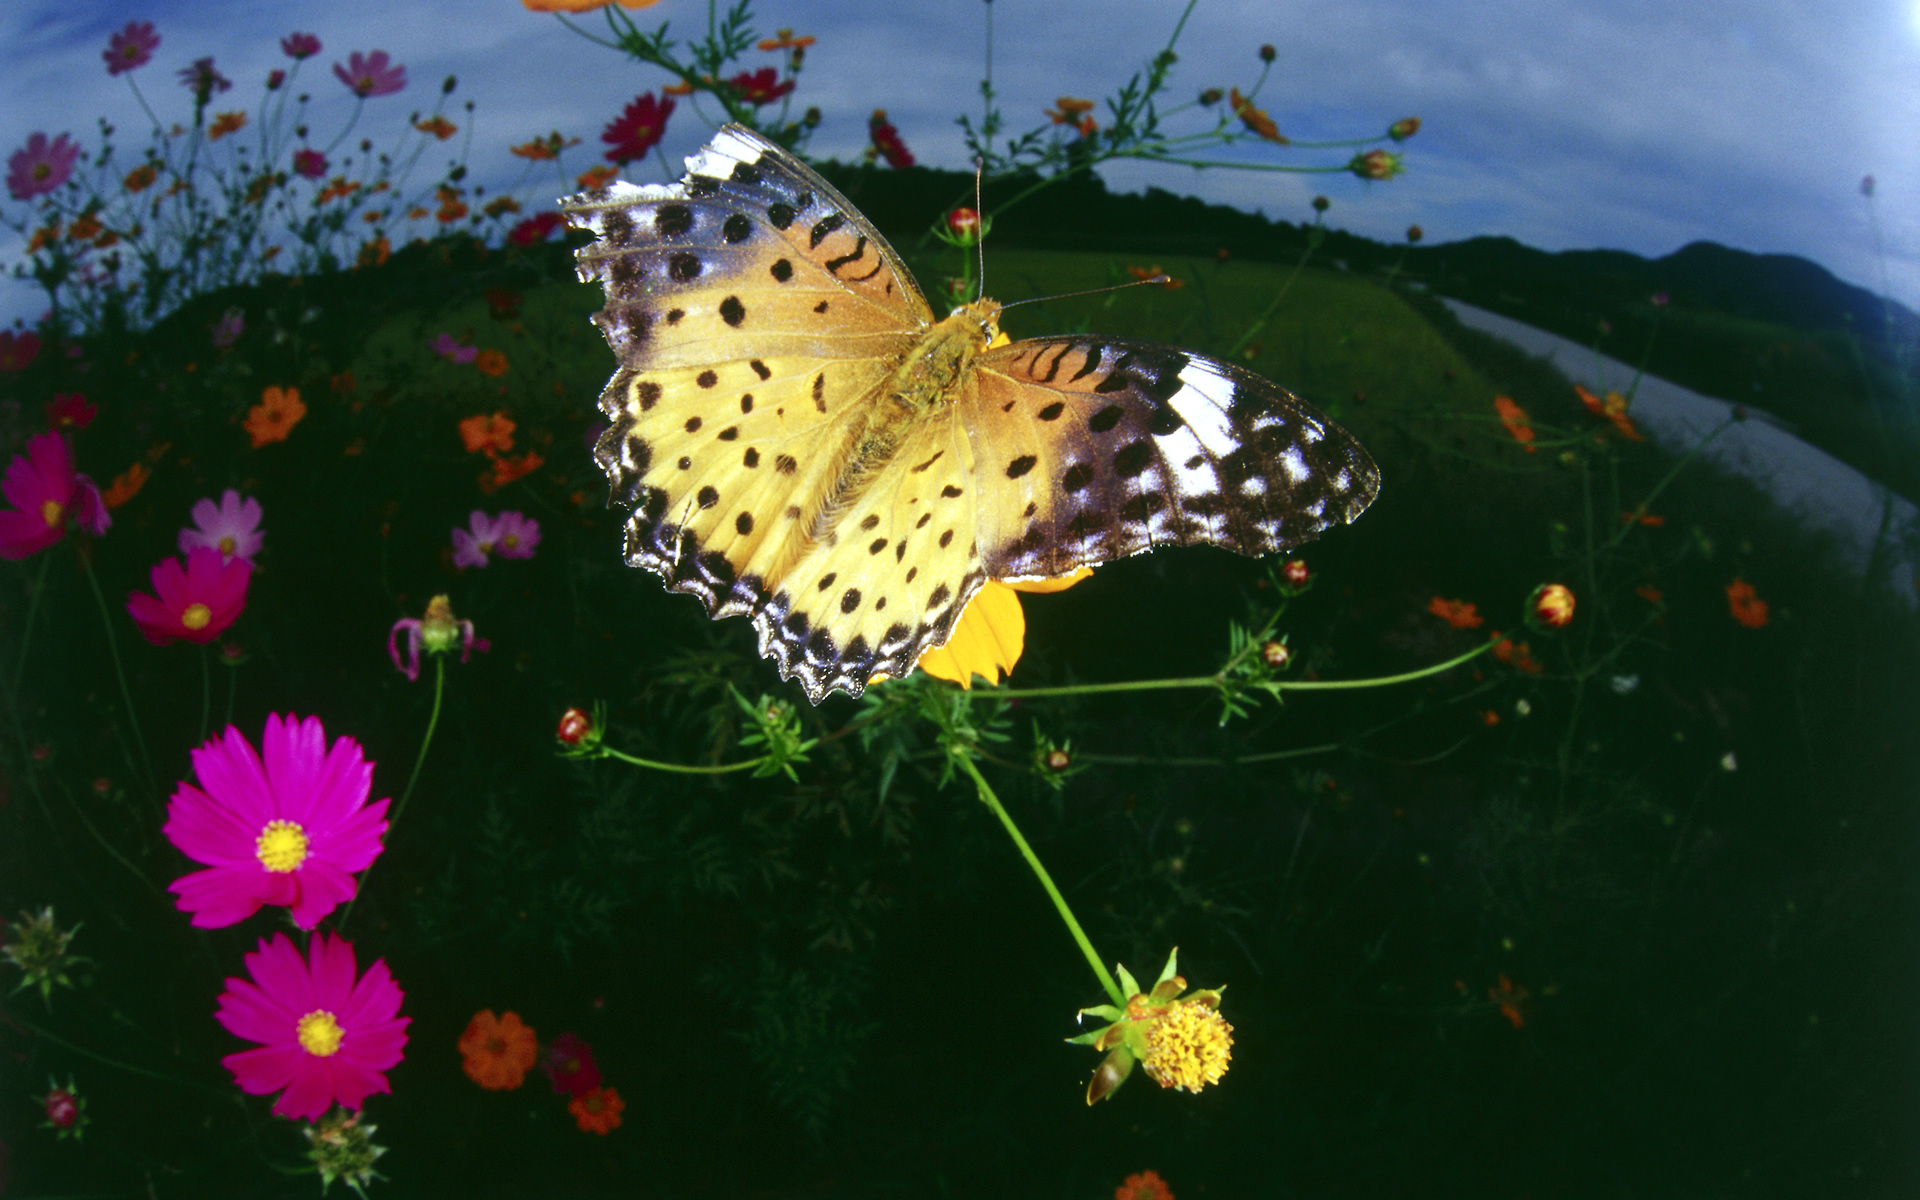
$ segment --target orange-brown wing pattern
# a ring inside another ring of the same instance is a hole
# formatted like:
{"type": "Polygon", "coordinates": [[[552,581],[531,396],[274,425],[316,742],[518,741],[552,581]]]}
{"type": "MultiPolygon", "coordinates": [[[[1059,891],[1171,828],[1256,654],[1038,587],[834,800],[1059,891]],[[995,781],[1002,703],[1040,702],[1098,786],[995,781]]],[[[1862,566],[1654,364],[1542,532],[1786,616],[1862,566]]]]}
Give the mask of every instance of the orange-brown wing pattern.
{"type": "Polygon", "coordinates": [[[1165,346],[1096,337],[1032,338],[990,351],[978,360],[978,385],[962,417],[972,439],[979,485],[979,538],[986,569],[992,578],[1044,577],[1162,546],[1206,542],[1249,555],[1270,554],[1301,543],[1362,513],[1378,492],[1379,474],[1370,456],[1346,431],[1284,389],[1239,367],[1165,346]]]}

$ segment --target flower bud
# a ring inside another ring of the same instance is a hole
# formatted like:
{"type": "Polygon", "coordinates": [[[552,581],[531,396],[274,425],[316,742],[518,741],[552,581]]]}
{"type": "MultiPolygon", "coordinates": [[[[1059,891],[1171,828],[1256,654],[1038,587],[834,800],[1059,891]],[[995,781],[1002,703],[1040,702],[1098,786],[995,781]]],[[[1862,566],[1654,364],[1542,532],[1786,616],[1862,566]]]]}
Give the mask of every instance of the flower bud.
{"type": "Polygon", "coordinates": [[[1330,206],[1330,201],[1325,195],[1316,195],[1312,201],[1312,206],[1317,213],[1323,213],[1327,211],[1330,206]]]}
{"type": "Polygon", "coordinates": [[[1310,570],[1303,560],[1294,559],[1287,562],[1282,569],[1282,576],[1288,584],[1296,588],[1304,587],[1309,580],[1311,575],[1310,570]]]}
{"type": "Polygon", "coordinates": [[[1219,102],[1224,96],[1224,92],[1217,88],[1207,88],[1199,95],[1199,103],[1204,106],[1210,106],[1219,102]]]}
{"type": "Polygon", "coordinates": [[[50,1076],[48,1094],[36,1099],[42,1106],[46,1119],[41,1127],[55,1130],[57,1137],[63,1140],[69,1137],[79,1140],[87,1123],[86,1100],[79,1093],[70,1075],[67,1086],[61,1087],[50,1076]]]}
{"type": "Polygon", "coordinates": [[[1360,178],[1375,181],[1383,181],[1402,173],[1404,169],[1402,157],[1383,149],[1375,149],[1355,156],[1348,164],[1348,170],[1360,178]]]}
{"type": "Polygon", "coordinates": [[[1263,644],[1260,651],[1262,659],[1269,668],[1278,670],[1286,666],[1290,658],[1290,650],[1285,644],[1275,641],[1268,641],[1263,644]]]}
{"type": "Polygon", "coordinates": [[[456,76],[450,74],[444,81],[442,87],[443,94],[449,94],[456,88],[457,84],[456,76]]]}
{"type": "Polygon", "coordinates": [[[575,707],[566,709],[560,718],[556,731],[556,737],[563,744],[570,747],[578,747],[596,735],[595,725],[591,718],[585,711],[575,707]]]}
{"type": "Polygon", "coordinates": [[[1538,628],[1556,629],[1565,627],[1572,621],[1575,609],[1575,597],[1571,590],[1564,585],[1555,583],[1543,585],[1536,589],[1529,600],[1529,620],[1538,628]]]}
{"type": "Polygon", "coordinates": [[[1413,224],[1408,227],[1406,234],[1407,239],[1410,244],[1420,242],[1424,236],[1424,232],[1421,226],[1417,224],[1413,224]]]}
{"type": "Polygon", "coordinates": [[[1270,44],[1263,44],[1259,49],[1258,54],[1261,61],[1265,63],[1272,63],[1277,58],[1277,52],[1275,47],[1270,44]]]}
{"type": "Polygon", "coordinates": [[[1422,125],[1419,117],[1407,117],[1397,121],[1390,126],[1388,133],[1390,138],[1396,141],[1404,141],[1413,136],[1422,125]]]}
{"type": "Polygon", "coordinates": [[[1066,750],[1055,748],[1047,752],[1045,756],[1045,764],[1048,769],[1055,772],[1064,771],[1072,764],[1071,756],[1066,750]]]}
{"type": "Polygon", "coordinates": [[[981,216],[979,212],[969,207],[958,207],[948,213],[946,219],[947,228],[961,243],[970,245],[978,241],[981,233],[981,216]]]}

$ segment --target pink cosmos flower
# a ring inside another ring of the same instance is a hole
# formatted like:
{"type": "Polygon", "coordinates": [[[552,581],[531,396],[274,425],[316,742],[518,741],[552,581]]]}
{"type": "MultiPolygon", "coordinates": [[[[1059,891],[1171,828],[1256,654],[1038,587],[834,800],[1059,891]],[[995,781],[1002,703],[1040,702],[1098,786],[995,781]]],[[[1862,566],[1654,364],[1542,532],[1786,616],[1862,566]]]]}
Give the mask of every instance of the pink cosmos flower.
{"type": "Polygon", "coordinates": [[[316,937],[305,960],[284,934],[276,934],[243,958],[252,981],[229,977],[215,1017],[231,1034],[262,1045],[222,1059],[243,1091],[257,1096],[285,1089],[272,1108],[276,1116],[317,1121],[334,1103],[359,1111],[367,1095],[391,1092],[384,1073],[402,1060],[410,1019],[397,1016],[404,995],[382,959],[357,978],[352,945],[333,935],[316,937]]]}
{"type": "Polygon", "coordinates": [[[190,753],[199,788],[182,781],[171,799],[163,832],[184,854],[209,868],[183,876],[168,887],[197,928],[218,928],[238,922],[267,904],[288,906],[295,924],[307,930],[357,891],[352,874],[366,869],[381,852],[388,799],[367,805],[373,771],[356,739],[341,737],[329,745],[318,717],[268,716],[259,753],[233,726],[190,753]]]}
{"type": "Polygon", "coordinates": [[[102,52],[111,77],[144,65],[150,60],[161,39],[150,22],[129,22],[125,28],[111,37],[108,49],[102,52]]]}
{"type": "Polygon", "coordinates": [[[69,180],[80,154],[80,146],[63,133],[50,142],[44,133],[37,132],[29,137],[25,146],[9,157],[7,183],[12,198],[23,201],[55,191],[69,180]]]}
{"type": "Polygon", "coordinates": [[[404,65],[390,64],[386,51],[376,50],[365,56],[356,51],[350,54],[346,65],[336,63],[333,68],[334,74],[358,96],[363,98],[387,95],[403,90],[407,82],[404,65]]]}
{"type": "Polygon", "coordinates": [[[295,32],[281,39],[280,47],[286,55],[296,60],[303,60],[316,54],[321,50],[321,44],[317,36],[307,33],[295,32]]]}
{"type": "Polygon", "coordinates": [[[538,522],[515,511],[504,512],[497,518],[490,518],[484,511],[474,510],[470,515],[469,529],[453,529],[454,565],[461,568],[487,566],[490,555],[497,553],[500,557],[524,559],[532,557],[541,537],[538,522]]]}
{"type": "Polygon", "coordinates": [[[57,543],[65,534],[70,519],[97,536],[110,528],[110,517],[92,480],[74,470],[71,448],[62,434],[48,431],[29,440],[26,454],[13,459],[0,482],[0,494],[19,511],[0,511],[0,558],[19,560],[57,543]]]}
{"type": "Polygon", "coordinates": [[[49,426],[54,429],[81,429],[90,424],[98,412],[98,406],[88,402],[82,393],[57,394],[43,406],[49,426]]]}
{"type": "Polygon", "coordinates": [[[303,148],[295,152],[293,159],[293,166],[296,174],[309,179],[319,179],[325,176],[329,162],[323,152],[310,148],[303,148]]]}
{"type": "Polygon", "coordinates": [[[657,98],[650,93],[638,97],[625,108],[620,116],[606,126],[600,139],[610,146],[605,155],[610,161],[623,164],[643,157],[662,140],[667,122],[675,107],[675,100],[664,96],[657,98]]]}
{"type": "Polygon", "coordinates": [[[460,646],[462,663],[467,661],[472,650],[477,647],[483,653],[489,649],[488,640],[477,638],[472,621],[454,618],[447,595],[437,595],[430,600],[422,619],[402,618],[390,628],[389,653],[396,669],[405,674],[410,682],[418,680],[422,651],[431,654],[450,653],[455,645],[460,646]],[[402,634],[407,636],[404,659],[399,641],[402,634]]]}
{"type": "Polygon", "coordinates": [[[542,211],[517,223],[509,232],[508,236],[510,241],[522,246],[535,244],[546,240],[555,230],[562,227],[562,218],[556,212],[542,211]]]}
{"type": "Polygon", "coordinates": [[[156,646],[180,639],[206,645],[230,626],[244,608],[253,564],[242,557],[227,562],[217,548],[197,547],[188,552],[184,567],[178,558],[166,558],[150,571],[155,594],[130,593],[127,608],[142,634],[156,646]]]}
{"type": "Polygon", "coordinates": [[[209,547],[219,551],[224,561],[239,558],[251,563],[263,545],[264,535],[259,529],[262,513],[260,504],[250,497],[244,498],[234,489],[227,489],[217,504],[210,498],[199,500],[190,511],[197,526],[181,529],[178,541],[181,553],[188,554],[197,547],[209,547]]]}
{"type": "Polygon", "coordinates": [[[548,1075],[556,1093],[571,1096],[579,1096],[600,1086],[602,1079],[590,1046],[572,1032],[562,1034],[551,1043],[542,1057],[540,1066],[548,1075]]]}

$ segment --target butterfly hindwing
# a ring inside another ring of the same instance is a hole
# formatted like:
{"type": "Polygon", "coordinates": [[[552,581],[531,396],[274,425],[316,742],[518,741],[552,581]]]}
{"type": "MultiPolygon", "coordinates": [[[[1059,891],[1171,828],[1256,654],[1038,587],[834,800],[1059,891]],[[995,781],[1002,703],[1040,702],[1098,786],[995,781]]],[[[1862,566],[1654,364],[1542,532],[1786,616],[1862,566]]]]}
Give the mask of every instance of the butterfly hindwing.
{"type": "Polygon", "coordinates": [[[1379,474],[1369,455],[1352,437],[1279,386],[1227,363],[1153,343],[1087,336],[1028,339],[989,351],[980,358],[973,410],[962,417],[974,438],[982,489],[980,538],[987,570],[993,578],[1046,577],[1160,546],[1209,543],[1252,556],[1273,553],[1306,541],[1362,512],[1378,492],[1379,474]]]}

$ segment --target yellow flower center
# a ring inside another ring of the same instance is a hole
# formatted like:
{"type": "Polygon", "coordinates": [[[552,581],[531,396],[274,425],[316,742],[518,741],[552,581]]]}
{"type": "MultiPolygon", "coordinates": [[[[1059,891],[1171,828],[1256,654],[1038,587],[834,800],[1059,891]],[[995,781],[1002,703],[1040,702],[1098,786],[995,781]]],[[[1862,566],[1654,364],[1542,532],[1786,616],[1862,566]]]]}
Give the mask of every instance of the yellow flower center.
{"type": "Polygon", "coordinates": [[[333,1014],[324,1010],[315,1010],[301,1017],[297,1025],[297,1038],[300,1044],[307,1052],[318,1057],[330,1057],[339,1050],[344,1032],[333,1014]]]}
{"type": "Polygon", "coordinates": [[[1212,1008],[1199,1003],[1177,1002],[1168,1007],[1164,1016],[1157,1019],[1146,1035],[1147,1052],[1142,1062],[1147,1073],[1164,1087],[1174,1087],[1196,1092],[1207,1084],[1218,1082],[1230,1064],[1233,1028],[1212,1008]]]}
{"type": "Polygon", "coordinates": [[[511,550],[515,548],[519,545],[519,540],[516,534],[508,534],[501,540],[500,545],[506,550],[511,550]]]}
{"type": "Polygon", "coordinates": [[[221,538],[218,543],[218,547],[223,556],[230,557],[235,553],[237,546],[235,538],[230,535],[221,538]]]}
{"type": "Polygon", "coordinates": [[[299,824],[283,820],[274,820],[267,823],[256,842],[257,856],[263,867],[272,873],[290,873],[301,866],[308,853],[309,839],[299,824]]]}
{"type": "Polygon", "coordinates": [[[44,522],[48,528],[54,528],[60,525],[64,516],[64,506],[56,501],[49,499],[43,503],[41,511],[44,522]]]}
{"type": "Polygon", "coordinates": [[[182,626],[190,630],[198,630],[206,627],[211,619],[211,612],[208,606],[202,603],[196,602],[187,607],[182,613],[180,619],[182,626]]]}

